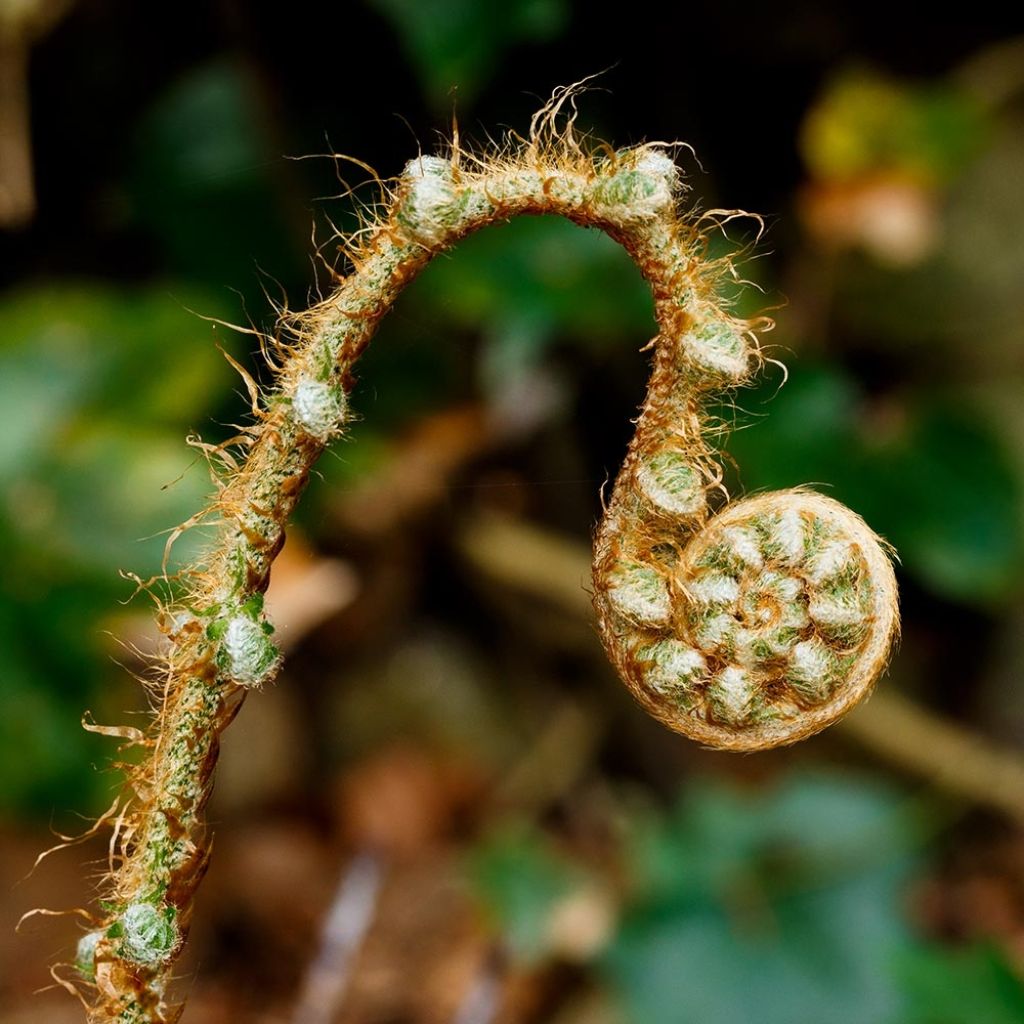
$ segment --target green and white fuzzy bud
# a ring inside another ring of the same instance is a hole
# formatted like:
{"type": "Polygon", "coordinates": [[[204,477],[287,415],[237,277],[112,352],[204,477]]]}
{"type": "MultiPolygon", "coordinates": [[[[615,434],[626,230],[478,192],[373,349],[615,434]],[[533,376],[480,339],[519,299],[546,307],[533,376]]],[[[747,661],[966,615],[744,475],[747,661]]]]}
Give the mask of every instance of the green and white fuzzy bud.
{"type": "Polygon", "coordinates": [[[796,692],[807,701],[818,702],[824,700],[830,693],[835,676],[836,658],[832,651],[817,636],[794,645],[787,674],[787,680],[796,692]]]}
{"type": "Polygon", "coordinates": [[[339,387],[308,377],[301,377],[297,383],[292,398],[292,411],[295,421],[311,436],[322,441],[327,441],[336,433],[344,419],[346,410],[346,402],[344,394],[339,387]]]}
{"type": "Polygon", "coordinates": [[[725,543],[732,559],[744,566],[754,569],[760,569],[764,563],[764,559],[761,549],[758,535],[752,528],[736,526],[725,529],[722,534],[725,543]]]}
{"type": "Polygon", "coordinates": [[[789,564],[795,564],[802,560],[805,554],[807,540],[805,523],[799,511],[791,508],[782,512],[772,530],[772,541],[781,558],[789,564]]]}
{"type": "Polygon", "coordinates": [[[707,669],[706,662],[702,654],[690,645],[675,639],[667,639],[641,648],[637,653],[638,660],[645,666],[644,678],[651,689],[664,696],[675,698],[684,697],[694,684],[705,676],[707,669]]]}
{"type": "Polygon", "coordinates": [[[263,624],[240,613],[228,620],[221,642],[228,673],[234,682],[244,686],[259,686],[268,680],[276,670],[280,656],[279,650],[267,634],[263,624]]]}
{"type": "Polygon", "coordinates": [[[744,667],[755,669],[762,665],[767,660],[773,660],[788,655],[800,637],[800,630],[786,627],[774,628],[752,628],[742,627],[737,629],[735,643],[735,658],[738,664],[744,667]]]}
{"type": "Polygon", "coordinates": [[[167,959],[176,949],[180,942],[180,934],[176,921],[176,913],[173,907],[156,905],[149,903],[135,903],[128,906],[108,932],[108,936],[118,940],[116,951],[121,958],[142,965],[157,964],[167,959]]]}
{"type": "Polygon", "coordinates": [[[810,625],[810,618],[807,607],[804,601],[794,601],[784,605],[781,625],[786,628],[801,630],[810,625]]]}
{"type": "Polygon", "coordinates": [[[696,627],[695,638],[701,648],[706,651],[723,652],[729,652],[735,648],[738,628],[738,623],[734,615],[726,612],[721,612],[706,617],[700,620],[696,627]]]}
{"type": "Polygon", "coordinates": [[[828,543],[808,560],[804,568],[804,574],[813,584],[821,584],[843,572],[856,567],[856,550],[850,542],[838,540],[828,543]]]}
{"type": "Polygon", "coordinates": [[[90,982],[96,979],[96,953],[97,947],[104,937],[104,933],[100,931],[92,931],[81,936],[76,946],[75,966],[81,976],[90,982]]]}
{"type": "Polygon", "coordinates": [[[661,150],[649,148],[638,151],[623,151],[617,154],[618,163],[614,170],[598,182],[594,191],[595,203],[602,214],[612,221],[625,222],[649,220],[664,213],[675,201],[675,194],[679,186],[679,171],[672,158],[661,150]]]}
{"type": "Polygon", "coordinates": [[[414,240],[428,247],[436,246],[443,241],[452,222],[456,193],[452,176],[451,162],[441,157],[426,155],[408,162],[404,169],[402,177],[408,186],[408,193],[399,213],[399,220],[414,240]]]}
{"type": "Polygon", "coordinates": [[[851,589],[843,590],[831,590],[812,591],[808,605],[808,611],[811,619],[826,635],[833,636],[841,634],[847,634],[865,624],[865,615],[859,605],[857,594],[851,589]]]}
{"type": "Polygon", "coordinates": [[[263,615],[263,595],[255,595],[242,605],[222,614],[209,625],[206,633],[210,639],[217,642],[216,661],[221,671],[236,684],[248,687],[258,687],[270,681],[280,666],[281,653],[270,637],[274,628],[263,615]]]}
{"type": "Polygon", "coordinates": [[[662,149],[648,145],[637,153],[635,164],[636,169],[651,178],[657,180],[665,186],[673,196],[680,190],[682,182],[679,168],[673,157],[662,149]]]}
{"type": "Polygon", "coordinates": [[[801,580],[797,577],[766,572],[760,579],[761,585],[775,595],[782,604],[788,606],[798,602],[804,590],[801,580]]]}
{"type": "Polygon", "coordinates": [[[746,671],[736,666],[728,666],[715,676],[707,690],[707,699],[713,713],[717,719],[731,725],[741,725],[749,719],[755,694],[755,690],[751,680],[746,671]]]}
{"type": "Polygon", "coordinates": [[[683,354],[688,363],[717,383],[730,384],[739,384],[747,377],[750,367],[750,346],[744,333],[728,321],[717,319],[710,319],[691,328],[684,336],[681,343],[683,354]]]}
{"type": "Polygon", "coordinates": [[[636,471],[636,482],[640,492],[648,503],[658,512],[668,515],[693,515],[702,512],[706,505],[706,497],[700,473],[682,453],[670,450],[659,452],[640,461],[636,471]]]}
{"type": "Polygon", "coordinates": [[[708,572],[686,586],[689,593],[693,599],[703,605],[710,606],[721,606],[733,604],[739,598],[739,583],[734,577],[718,572],[708,572]]]}
{"type": "Polygon", "coordinates": [[[773,570],[764,570],[749,585],[741,603],[742,612],[748,622],[769,625],[781,624],[790,627],[803,627],[809,623],[803,598],[804,584],[799,578],[783,575],[773,570]]]}
{"type": "Polygon", "coordinates": [[[624,561],[618,564],[611,574],[608,598],[615,610],[624,617],[640,625],[656,628],[669,626],[672,616],[671,598],[666,580],[657,570],[636,562],[624,561]]]}

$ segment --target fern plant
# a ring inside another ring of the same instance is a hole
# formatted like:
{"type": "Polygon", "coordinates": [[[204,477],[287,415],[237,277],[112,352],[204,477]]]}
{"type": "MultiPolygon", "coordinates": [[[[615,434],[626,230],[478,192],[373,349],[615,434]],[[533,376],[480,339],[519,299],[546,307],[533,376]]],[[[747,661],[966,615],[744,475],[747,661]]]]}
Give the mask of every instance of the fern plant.
{"type": "Polygon", "coordinates": [[[180,597],[160,608],[160,624],[168,643],[155,680],[160,705],[148,733],[121,727],[103,730],[148,748],[121,801],[106,817],[113,827],[111,869],[76,960],[91,1022],[166,1024],[181,1011],[168,1003],[169,979],[188,932],[193,897],[210,855],[204,814],[221,735],[250,691],[270,682],[281,662],[262,600],[289,519],[319,455],[345,428],[354,364],[403,288],[437,255],[474,231],[519,215],[554,214],[605,232],[624,247],[650,286],[658,325],[650,380],[636,429],[595,537],[593,590],[601,636],[608,655],[639,702],[666,725],[707,745],[749,751],[793,742],[830,724],[870,691],[885,662],[898,626],[895,580],[886,551],[859,517],[829,498],[801,488],[728,504],[703,408],[710,397],[748,382],[763,362],[758,337],[771,322],[738,319],[720,295],[734,271],[729,258],[709,259],[705,236],[725,214],[690,215],[680,208],[681,180],[669,146],[646,144],[616,151],[577,134],[572,88],[560,89],[534,117],[526,137],[510,134],[502,146],[474,152],[454,138],[445,154],[418,156],[395,180],[379,182],[380,204],[359,231],[343,241],[352,268],[330,296],[303,313],[284,315],[263,350],[274,373],[274,386],[261,391],[249,377],[253,420],[230,444],[206,449],[222,471],[214,504],[183,527],[215,518],[218,532],[203,561],[179,574],[180,597]]]}

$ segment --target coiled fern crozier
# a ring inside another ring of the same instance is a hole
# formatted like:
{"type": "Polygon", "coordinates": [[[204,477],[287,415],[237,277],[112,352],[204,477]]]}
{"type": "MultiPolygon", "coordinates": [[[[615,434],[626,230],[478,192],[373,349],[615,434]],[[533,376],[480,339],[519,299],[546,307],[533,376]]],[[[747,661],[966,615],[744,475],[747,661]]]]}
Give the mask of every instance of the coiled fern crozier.
{"type": "Polygon", "coordinates": [[[133,771],[127,795],[113,814],[112,870],[77,957],[92,1022],[163,1024],[180,1012],[167,1001],[167,984],[188,930],[193,895],[208,861],[208,836],[203,817],[220,739],[248,690],[271,681],[281,662],[261,599],[289,519],[319,455],[345,428],[354,364],[404,287],[436,256],[473,231],[523,214],[555,214],[605,232],[626,250],[652,289],[657,325],[650,382],[636,428],[595,539],[593,590],[600,633],[607,652],[640,704],[669,727],[710,746],[746,751],[791,743],[827,726],[867,694],[882,669],[898,626],[896,586],[888,555],[863,520],[833,500],[806,490],[783,491],[721,506],[724,493],[703,410],[707,398],[750,381],[762,362],[757,333],[771,324],[735,318],[719,294],[732,269],[729,258],[709,259],[703,233],[715,216],[696,217],[680,210],[681,179],[669,148],[652,143],[614,151],[575,134],[572,88],[559,90],[533,120],[526,139],[511,134],[501,148],[472,153],[454,140],[444,155],[420,155],[382,189],[378,211],[357,235],[345,241],[352,267],[333,293],[304,313],[284,315],[266,353],[276,376],[272,389],[253,393],[254,419],[231,449],[216,452],[225,467],[214,506],[220,530],[204,561],[183,574],[186,592],[160,615],[168,651],[160,666],[160,706],[148,736],[122,734],[150,747],[148,759],[133,771]]]}

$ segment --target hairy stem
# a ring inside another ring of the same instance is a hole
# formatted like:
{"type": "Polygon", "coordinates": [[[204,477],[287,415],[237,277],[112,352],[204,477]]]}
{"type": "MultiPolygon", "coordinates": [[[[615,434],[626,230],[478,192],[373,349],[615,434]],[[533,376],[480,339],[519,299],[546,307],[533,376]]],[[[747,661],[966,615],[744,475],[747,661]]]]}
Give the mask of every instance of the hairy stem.
{"type": "Polygon", "coordinates": [[[176,1017],[166,1002],[167,981],[187,931],[193,894],[207,863],[203,816],[221,734],[248,690],[271,679],[280,661],[261,599],[288,520],[317,458],[345,424],[352,367],[401,291],[440,252],[480,228],[521,215],[553,214],[604,231],[624,247],[652,288],[658,331],[647,397],[595,543],[594,598],[606,649],[639,701],[670,726],[703,742],[737,750],[787,743],[825,726],[869,690],[882,666],[896,627],[895,588],[888,560],[865,525],[836,502],[799,490],[734,504],[707,522],[722,485],[701,414],[706,395],[746,383],[760,362],[754,324],[731,317],[718,292],[729,262],[706,259],[702,222],[679,212],[679,174],[667,149],[651,144],[617,152],[583,146],[568,122],[555,120],[572,91],[566,90],[536,116],[528,139],[511,139],[500,152],[419,157],[387,186],[379,212],[356,239],[348,240],[353,269],[330,297],[304,313],[284,317],[273,349],[280,364],[274,391],[254,398],[255,421],[240,440],[245,460],[221,452],[228,469],[215,505],[222,526],[206,563],[191,570],[188,595],[163,615],[169,644],[150,758],[133,777],[134,798],[119,817],[115,862],[100,926],[83,941],[80,969],[96,983],[91,1020],[160,1024],[176,1017]]]}

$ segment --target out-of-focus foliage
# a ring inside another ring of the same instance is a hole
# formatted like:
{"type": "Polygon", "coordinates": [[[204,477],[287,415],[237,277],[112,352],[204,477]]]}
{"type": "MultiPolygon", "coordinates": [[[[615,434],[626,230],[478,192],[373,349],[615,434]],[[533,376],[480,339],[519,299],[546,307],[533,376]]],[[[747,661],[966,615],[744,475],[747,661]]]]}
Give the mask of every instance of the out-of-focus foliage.
{"type": "Polygon", "coordinates": [[[920,948],[902,954],[895,967],[908,997],[902,1020],[911,1024],[972,1024],[981,1020],[989,1024],[1015,1024],[1024,1019],[1024,989],[1001,955],[988,948],[979,947],[952,953],[934,948],[920,948]]]}
{"type": "MultiPolygon", "coordinates": [[[[112,678],[104,659],[103,624],[132,589],[115,575],[120,568],[147,577],[160,572],[167,531],[205,506],[212,485],[201,457],[182,443],[199,410],[216,408],[231,391],[232,371],[210,342],[210,327],[183,307],[216,310],[216,299],[196,289],[177,289],[175,297],[159,286],[135,290],[90,284],[37,287],[6,295],[0,306],[0,405],[6,414],[0,442],[0,552],[5,568],[5,583],[0,592],[0,627],[4,634],[4,712],[0,717],[0,802],[6,808],[65,809],[106,783],[87,768],[90,760],[108,752],[77,724],[84,709],[95,701],[97,684],[112,678]]],[[[194,534],[183,538],[177,554],[186,557],[199,538],[194,534]]]]}
{"type": "Polygon", "coordinates": [[[819,1021],[840,1024],[894,1019],[900,998],[890,968],[894,956],[907,942],[898,899],[914,841],[912,810],[887,792],[853,780],[808,777],[789,779],[774,793],[748,797],[709,782],[694,788],[666,821],[652,820],[638,835],[633,873],[638,885],[637,899],[607,957],[607,968],[637,1019],[658,1024],[694,1020],[715,1024],[750,1019],[772,1024],[819,1021]]]}
{"type": "MultiPolygon", "coordinates": [[[[307,197],[303,196],[293,223],[286,221],[285,210],[291,197],[280,192],[280,153],[273,147],[251,82],[240,64],[224,60],[196,68],[172,85],[151,108],[137,131],[135,166],[130,185],[134,214],[158,242],[166,271],[206,283],[221,291],[232,285],[255,300],[260,274],[268,275],[270,294],[279,299],[279,281],[302,287],[308,282],[293,277],[297,268],[307,268],[307,225],[297,218],[306,213],[307,197]]],[[[263,298],[253,314],[263,321],[267,312],[263,298]]]]}
{"type": "MultiPolygon", "coordinates": [[[[627,1020],[656,1024],[730,1024],[746,1020],[785,1024],[861,1024],[865,1023],[971,1024],[980,1019],[1001,1023],[1019,1019],[1024,990],[1001,956],[980,947],[954,952],[917,940],[906,927],[903,907],[907,880],[919,860],[925,820],[919,809],[888,789],[865,780],[821,774],[794,774],[767,792],[744,792],[709,779],[691,785],[671,812],[638,814],[621,873],[630,881],[618,927],[595,964],[627,1010],[627,1020]],[[949,998],[952,978],[958,991],[949,998]]],[[[533,961],[548,951],[553,917],[570,893],[593,886],[593,879],[562,856],[512,831],[493,838],[478,854],[473,875],[480,901],[499,924],[513,954],[533,961]]]]}
{"type": "Polygon", "coordinates": [[[495,65],[506,51],[518,43],[547,41],[561,32],[569,19],[567,0],[509,0],[496,9],[472,0],[371,0],[371,4],[392,22],[416,71],[425,93],[435,108],[445,110],[451,106],[456,95],[464,101],[472,100],[494,73],[495,65]]]}
{"type": "Polygon", "coordinates": [[[499,929],[512,955],[528,964],[543,963],[553,952],[552,922],[560,904],[575,891],[583,889],[587,883],[587,873],[569,857],[558,855],[533,832],[521,829],[509,829],[482,842],[475,851],[470,866],[470,875],[493,924],[499,929]]]}
{"type": "Polygon", "coordinates": [[[430,268],[412,287],[407,301],[414,315],[436,323],[442,321],[463,332],[481,333],[480,376],[487,394],[497,397],[503,388],[509,390],[543,364],[553,345],[567,342],[588,352],[606,352],[624,337],[646,338],[655,330],[649,292],[625,254],[602,232],[581,229],[558,218],[522,219],[468,239],[453,255],[430,268]]]}
{"type": "Polygon", "coordinates": [[[983,138],[985,122],[975,102],[961,90],[942,81],[910,86],[864,70],[840,74],[807,114],[800,141],[804,158],[813,176],[834,181],[848,180],[879,173],[905,173],[926,181],[947,180],[963,170],[969,159],[978,152],[983,138]]]}
{"type": "Polygon", "coordinates": [[[926,371],[928,357],[948,359],[976,374],[1004,367],[1021,343],[1023,298],[1019,284],[1024,272],[1024,213],[1016,186],[1018,170],[1024,157],[1024,142],[1019,124],[992,125],[990,142],[945,189],[940,207],[931,210],[935,243],[926,258],[895,272],[867,261],[850,261],[837,283],[840,322],[873,341],[874,349],[891,348],[922,360],[921,371],[926,371]]]}

